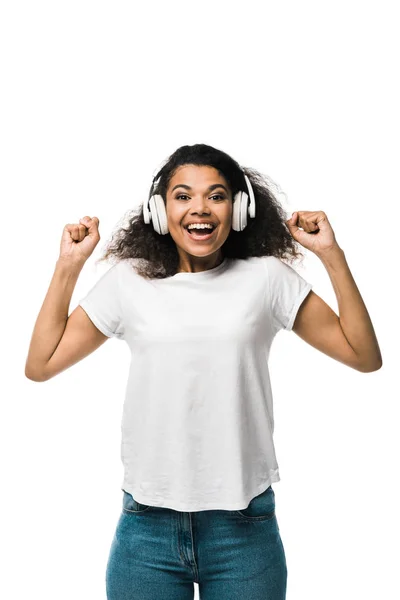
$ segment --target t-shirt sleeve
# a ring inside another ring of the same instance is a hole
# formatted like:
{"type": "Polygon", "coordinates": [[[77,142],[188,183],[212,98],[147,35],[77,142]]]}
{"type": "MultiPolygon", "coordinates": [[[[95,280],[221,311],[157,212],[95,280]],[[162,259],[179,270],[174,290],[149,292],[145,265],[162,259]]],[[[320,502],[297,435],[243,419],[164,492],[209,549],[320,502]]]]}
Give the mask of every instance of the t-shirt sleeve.
{"type": "Polygon", "coordinates": [[[124,328],[123,317],[121,309],[121,303],[119,279],[119,262],[106,272],[100,278],[84,297],[78,303],[84,310],[94,324],[102,333],[108,337],[115,337],[120,339],[124,339],[124,328]]]}
{"type": "Polygon", "coordinates": [[[295,269],[277,257],[269,256],[265,262],[268,276],[268,288],[267,292],[268,304],[273,327],[278,332],[280,329],[291,330],[293,326],[297,313],[302,303],[312,288],[313,284],[304,279],[295,269]]]}

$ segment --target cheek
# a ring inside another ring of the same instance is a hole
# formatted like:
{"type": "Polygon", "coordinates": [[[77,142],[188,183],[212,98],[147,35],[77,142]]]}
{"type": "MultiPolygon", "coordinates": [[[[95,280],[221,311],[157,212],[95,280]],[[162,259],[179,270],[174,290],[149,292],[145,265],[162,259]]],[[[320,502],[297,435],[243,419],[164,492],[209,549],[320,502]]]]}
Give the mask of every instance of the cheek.
{"type": "Polygon", "coordinates": [[[184,216],[184,211],[178,209],[170,210],[167,209],[166,212],[168,221],[170,222],[173,227],[180,227],[181,225],[181,221],[183,220],[184,216]]]}

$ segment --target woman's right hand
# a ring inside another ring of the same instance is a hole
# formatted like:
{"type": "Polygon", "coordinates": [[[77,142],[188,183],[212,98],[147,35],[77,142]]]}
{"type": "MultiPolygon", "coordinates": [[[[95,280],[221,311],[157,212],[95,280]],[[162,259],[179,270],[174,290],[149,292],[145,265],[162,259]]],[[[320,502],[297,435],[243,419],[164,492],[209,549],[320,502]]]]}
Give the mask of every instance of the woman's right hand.
{"type": "Polygon", "coordinates": [[[86,216],[80,219],[79,224],[68,224],[64,227],[60,247],[60,259],[65,262],[84,264],[89,257],[100,240],[99,229],[98,231],[99,219],[96,217],[91,218],[86,216]]]}

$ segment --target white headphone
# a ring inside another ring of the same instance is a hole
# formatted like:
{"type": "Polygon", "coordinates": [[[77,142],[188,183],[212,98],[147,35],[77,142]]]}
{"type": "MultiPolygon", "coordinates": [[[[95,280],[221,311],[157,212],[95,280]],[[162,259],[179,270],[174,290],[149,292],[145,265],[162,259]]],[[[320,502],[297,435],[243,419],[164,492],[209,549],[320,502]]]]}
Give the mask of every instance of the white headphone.
{"type": "MultiPolygon", "coordinates": [[[[235,194],[233,203],[232,228],[236,231],[243,231],[247,224],[247,214],[251,218],[255,218],[255,199],[253,190],[249,179],[242,169],[248,190],[249,194],[243,191],[239,191],[235,194]]],[[[145,223],[149,225],[151,220],[155,231],[162,235],[169,233],[166,210],[162,196],[158,194],[152,195],[143,204],[143,214],[145,223]]],[[[151,191],[154,189],[156,176],[154,177],[151,191]]]]}

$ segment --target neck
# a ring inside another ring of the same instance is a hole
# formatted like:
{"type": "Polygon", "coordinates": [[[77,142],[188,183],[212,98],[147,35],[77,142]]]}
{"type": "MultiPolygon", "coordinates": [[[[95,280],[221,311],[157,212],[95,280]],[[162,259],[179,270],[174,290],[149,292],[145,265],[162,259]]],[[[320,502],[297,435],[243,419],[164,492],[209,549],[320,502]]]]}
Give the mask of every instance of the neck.
{"type": "Polygon", "coordinates": [[[217,254],[205,257],[195,257],[191,255],[187,255],[184,259],[181,255],[180,259],[180,263],[177,272],[187,272],[191,273],[200,272],[212,269],[218,266],[223,262],[224,258],[221,252],[217,254]]]}

